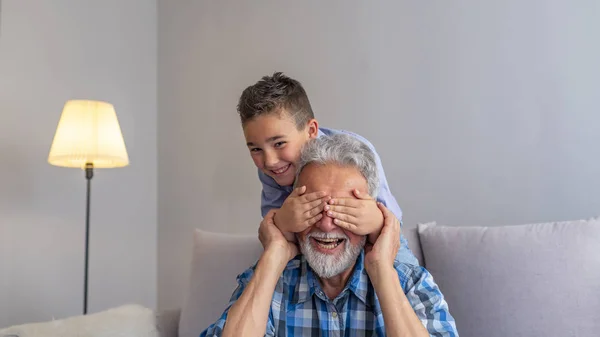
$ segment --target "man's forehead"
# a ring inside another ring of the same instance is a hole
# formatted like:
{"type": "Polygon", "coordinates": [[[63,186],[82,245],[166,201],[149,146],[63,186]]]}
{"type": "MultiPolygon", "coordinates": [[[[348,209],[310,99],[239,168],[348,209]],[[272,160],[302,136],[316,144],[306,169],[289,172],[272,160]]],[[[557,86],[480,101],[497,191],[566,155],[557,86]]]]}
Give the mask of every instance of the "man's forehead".
{"type": "Polygon", "coordinates": [[[305,185],[307,188],[307,193],[318,191],[324,191],[334,196],[352,195],[352,189],[358,189],[366,192],[367,184],[366,180],[356,168],[348,166],[341,166],[334,164],[308,164],[301,172],[298,179],[298,186],[305,185]]]}

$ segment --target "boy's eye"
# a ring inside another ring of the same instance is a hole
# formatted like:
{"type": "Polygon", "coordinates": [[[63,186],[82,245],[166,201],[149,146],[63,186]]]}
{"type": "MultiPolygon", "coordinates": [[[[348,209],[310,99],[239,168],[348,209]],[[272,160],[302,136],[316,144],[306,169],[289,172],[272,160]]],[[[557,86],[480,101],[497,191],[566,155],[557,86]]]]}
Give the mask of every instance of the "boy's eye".
{"type": "Polygon", "coordinates": [[[281,141],[283,142],[278,142],[273,145],[275,146],[273,147],[278,148],[284,145],[286,142],[281,141]]]}
{"type": "Polygon", "coordinates": [[[251,147],[250,152],[257,152],[261,150],[260,148],[252,148],[251,147]]]}

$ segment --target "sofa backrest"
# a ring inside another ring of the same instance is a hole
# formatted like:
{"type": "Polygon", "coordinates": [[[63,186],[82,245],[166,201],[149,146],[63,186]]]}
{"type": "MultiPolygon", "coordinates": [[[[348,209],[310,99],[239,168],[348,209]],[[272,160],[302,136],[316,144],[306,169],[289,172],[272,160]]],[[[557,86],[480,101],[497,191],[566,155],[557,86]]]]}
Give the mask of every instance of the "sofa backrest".
{"type": "Polygon", "coordinates": [[[198,337],[201,332],[218,319],[228,304],[230,296],[237,286],[236,277],[258,260],[263,249],[256,236],[234,235],[208,232],[198,229],[194,232],[194,243],[189,290],[184,298],[184,302],[181,311],[179,329],[179,337],[198,337]]]}
{"type": "MultiPolygon", "coordinates": [[[[450,313],[455,317],[459,334],[463,337],[526,336],[530,337],[567,336],[588,337],[597,336],[600,327],[600,220],[595,218],[590,220],[498,227],[458,227],[438,226],[434,223],[420,224],[418,229],[402,229],[411,249],[422,265],[430,271],[449,304],[450,313]]],[[[179,337],[197,337],[201,331],[217,320],[225,308],[236,285],[236,276],[255,263],[263,250],[255,234],[246,236],[222,234],[196,230],[194,234],[194,252],[191,269],[190,287],[181,311],[179,330],[179,337]]]]}
{"type": "Polygon", "coordinates": [[[589,337],[600,336],[600,219],[584,220],[495,227],[470,227],[419,225],[419,237],[427,267],[445,296],[461,337],[496,337],[517,336],[540,337],[552,336],[561,337],[566,336],[589,337]]]}

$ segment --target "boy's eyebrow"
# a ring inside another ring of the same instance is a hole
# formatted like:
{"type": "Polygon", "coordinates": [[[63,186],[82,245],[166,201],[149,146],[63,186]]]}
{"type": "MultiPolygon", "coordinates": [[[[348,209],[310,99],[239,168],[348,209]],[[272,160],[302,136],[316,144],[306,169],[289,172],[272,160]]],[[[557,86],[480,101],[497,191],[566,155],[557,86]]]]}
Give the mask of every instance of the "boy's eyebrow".
{"type": "MultiPolygon", "coordinates": [[[[282,138],[284,138],[284,136],[282,135],[277,135],[272,137],[271,137],[266,140],[268,142],[273,142],[282,138]]],[[[250,142],[247,142],[247,146],[254,146],[254,143],[250,142]]]]}
{"type": "Polygon", "coordinates": [[[267,142],[272,142],[278,140],[282,138],[284,138],[284,136],[282,135],[278,135],[271,137],[267,139],[267,142]]]}

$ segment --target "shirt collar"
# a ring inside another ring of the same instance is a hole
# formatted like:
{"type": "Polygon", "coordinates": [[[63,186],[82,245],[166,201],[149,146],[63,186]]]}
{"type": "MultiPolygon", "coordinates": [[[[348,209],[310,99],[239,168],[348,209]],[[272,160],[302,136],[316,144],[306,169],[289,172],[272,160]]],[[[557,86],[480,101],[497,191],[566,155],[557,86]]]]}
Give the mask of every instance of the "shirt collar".
{"type": "MultiPolygon", "coordinates": [[[[342,292],[349,290],[359,299],[368,306],[372,306],[375,302],[375,293],[373,289],[370,285],[369,278],[364,267],[364,251],[363,249],[358,257],[352,274],[342,292]]],[[[303,255],[300,255],[300,265],[298,269],[298,280],[292,301],[294,305],[308,301],[316,292],[324,298],[324,293],[314,273],[303,255]]]]}

